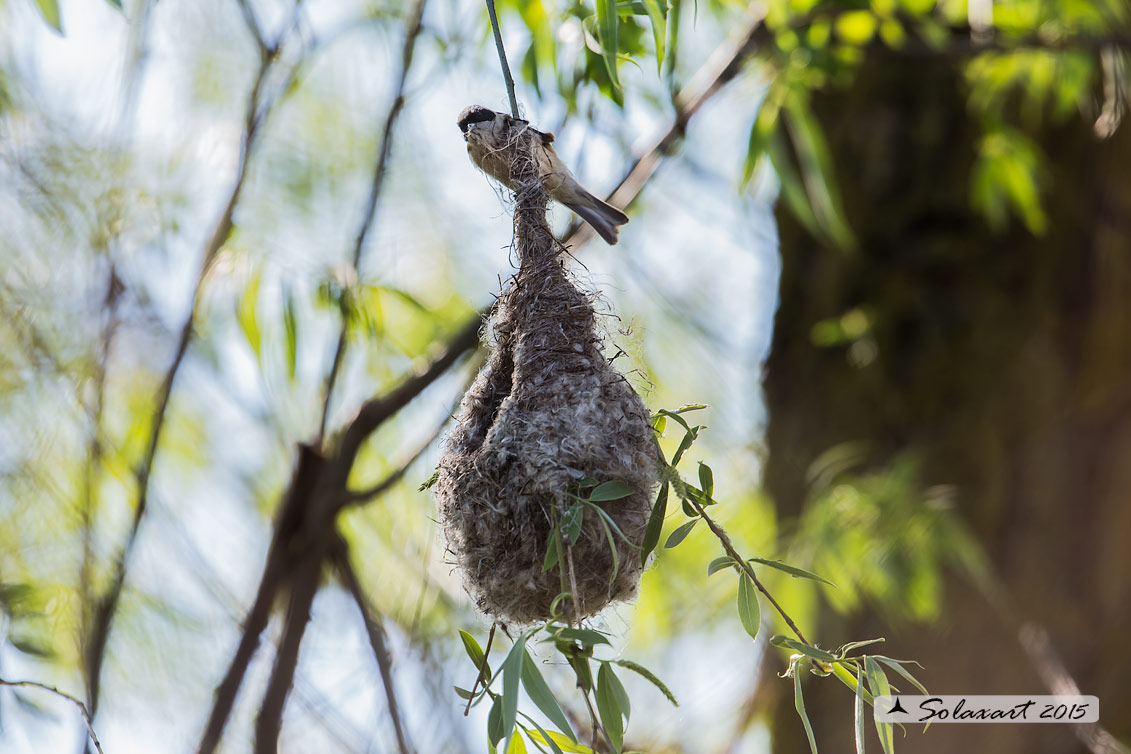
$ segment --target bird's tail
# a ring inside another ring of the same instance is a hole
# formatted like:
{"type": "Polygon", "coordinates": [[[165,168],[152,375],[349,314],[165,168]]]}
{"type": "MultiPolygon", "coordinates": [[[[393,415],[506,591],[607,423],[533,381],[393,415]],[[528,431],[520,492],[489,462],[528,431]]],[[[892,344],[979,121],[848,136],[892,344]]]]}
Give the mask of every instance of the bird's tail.
{"type": "Polygon", "coordinates": [[[629,220],[628,216],[620,210],[590,194],[586,191],[582,201],[566,205],[585,221],[610,245],[616,244],[618,239],[618,226],[626,224],[629,220]]]}

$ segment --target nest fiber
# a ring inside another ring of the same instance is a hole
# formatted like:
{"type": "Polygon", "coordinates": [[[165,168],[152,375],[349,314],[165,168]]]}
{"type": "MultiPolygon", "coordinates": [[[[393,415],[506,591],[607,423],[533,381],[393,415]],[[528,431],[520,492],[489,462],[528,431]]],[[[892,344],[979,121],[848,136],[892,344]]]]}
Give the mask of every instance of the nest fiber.
{"type": "MultiPolygon", "coordinates": [[[[517,132],[513,184],[517,187],[514,223],[520,268],[499,302],[489,328],[494,340],[489,360],[462,401],[457,424],[447,439],[447,451],[440,463],[436,491],[448,549],[464,575],[466,587],[482,611],[500,620],[526,624],[550,618],[553,600],[563,592],[576,593],[576,617],[592,615],[611,602],[633,596],[642,570],[639,549],[649,516],[656,480],[656,446],[647,408],[623,376],[606,360],[591,298],[574,285],[559,259],[560,247],[545,220],[547,197],[526,160],[537,143],[517,132]],[[557,566],[542,570],[553,526],[576,501],[571,495],[585,478],[602,482],[620,480],[633,491],[621,499],[598,503],[625,536],[608,532],[598,512],[585,505],[580,532],[572,546],[564,546],[557,566]]],[[[567,601],[561,609],[572,616],[573,609],[567,601]]]]}

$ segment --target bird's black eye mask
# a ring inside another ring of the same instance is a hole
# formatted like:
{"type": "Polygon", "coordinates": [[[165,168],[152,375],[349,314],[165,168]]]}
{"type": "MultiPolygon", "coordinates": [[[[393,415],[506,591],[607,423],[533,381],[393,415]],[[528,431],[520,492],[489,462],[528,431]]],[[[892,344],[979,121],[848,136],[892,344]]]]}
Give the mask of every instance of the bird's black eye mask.
{"type": "Polygon", "coordinates": [[[462,133],[466,135],[471,124],[490,121],[494,120],[496,113],[488,108],[478,105],[474,105],[466,108],[460,113],[457,123],[462,133]]]}

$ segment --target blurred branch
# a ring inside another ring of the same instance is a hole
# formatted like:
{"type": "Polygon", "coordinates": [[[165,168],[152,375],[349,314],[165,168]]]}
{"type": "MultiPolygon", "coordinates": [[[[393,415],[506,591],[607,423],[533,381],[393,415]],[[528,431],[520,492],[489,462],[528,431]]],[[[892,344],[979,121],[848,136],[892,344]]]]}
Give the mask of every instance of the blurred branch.
{"type": "Polygon", "coordinates": [[[91,713],[83,702],[70,694],[60,691],[56,687],[33,681],[10,681],[0,678],[0,686],[36,688],[47,691],[72,703],[79,709],[85,723],[89,737],[98,754],[104,754],[100,741],[94,729],[91,713]]]}
{"type": "Polygon", "coordinates": [[[89,701],[92,714],[97,712],[100,677],[111,624],[123,590],[127,567],[148,503],[149,483],[161,434],[164,427],[174,383],[182,365],[194,332],[194,326],[205,279],[220,250],[229,238],[233,228],[233,213],[242,192],[247,169],[248,157],[257,137],[262,120],[257,114],[263,85],[273,56],[262,57],[249,97],[235,179],[224,209],[204,249],[200,269],[194,285],[190,311],[182,327],[173,359],[166,371],[158,396],[144,456],[135,473],[138,496],[129,533],[116,561],[114,575],[106,592],[99,600],[94,612],[94,623],[85,661],[87,675],[90,680],[89,701]]]}
{"type": "MultiPolygon", "coordinates": [[[[393,101],[387,114],[381,139],[365,212],[355,235],[352,262],[354,280],[358,276],[366,242],[374,224],[377,207],[385,179],[395,124],[404,107],[406,83],[412,63],[416,42],[422,27],[422,18],[426,0],[415,0],[407,18],[400,71],[393,101]]],[[[347,339],[347,312],[343,303],[339,335],[325,389],[321,416],[316,445],[321,446],[326,430],[332,396],[344,357],[347,339]]]]}
{"type": "Polygon", "coordinates": [[[362,589],[360,582],[350,560],[349,544],[340,536],[335,544],[333,556],[338,573],[357,605],[362,616],[366,630],[379,670],[386,695],[390,715],[401,754],[411,754],[404,732],[392,677],[391,660],[387,647],[385,633],[379,617],[369,604],[362,589]]]}
{"type": "Polygon", "coordinates": [[[519,107],[517,101],[514,82],[507,59],[497,17],[494,0],[485,0],[496,47],[509,100],[512,116],[516,119],[520,118],[519,107]]]}
{"type": "MultiPolygon", "coordinates": [[[[1081,692],[1079,686],[1071,675],[1053,644],[1048,632],[1040,625],[1027,623],[1018,630],[1018,640],[1033,666],[1051,693],[1057,695],[1079,696],[1081,692]]],[[[1073,731],[1081,742],[1094,754],[1131,754],[1131,748],[1123,744],[1097,722],[1083,725],[1072,725],[1073,731]]]]}

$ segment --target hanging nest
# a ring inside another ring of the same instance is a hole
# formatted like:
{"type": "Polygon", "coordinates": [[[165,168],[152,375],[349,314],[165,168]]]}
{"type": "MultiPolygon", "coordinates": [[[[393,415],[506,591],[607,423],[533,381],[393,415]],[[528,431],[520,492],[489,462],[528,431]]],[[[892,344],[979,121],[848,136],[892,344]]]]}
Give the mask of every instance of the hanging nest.
{"type": "Polygon", "coordinates": [[[561,600],[558,610],[572,618],[590,616],[611,602],[634,596],[642,569],[640,551],[656,485],[656,442],[647,407],[622,375],[606,359],[596,325],[592,297],[577,289],[559,260],[560,245],[545,220],[547,197],[533,169],[532,150],[538,148],[533,134],[516,127],[512,172],[515,191],[514,230],[520,268],[501,298],[489,326],[494,342],[489,360],[462,401],[455,428],[448,436],[435,487],[449,551],[463,574],[466,587],[482,611],[498,619],[523,624],[550,619],[554,600],[565,591],[575,595],[576,606],[561,600]],[[598,482],[622,481],[632,492],[616,500],[577,505],[577,497],[598,482]],[[575,541],[571,545],[561,522],[582,513],[575,541]],[[549,541],[554,540],[557,564],[544,569],[549,541]],[[616,527],[609,524],[593,506],[600,506],[616,527]]]}

